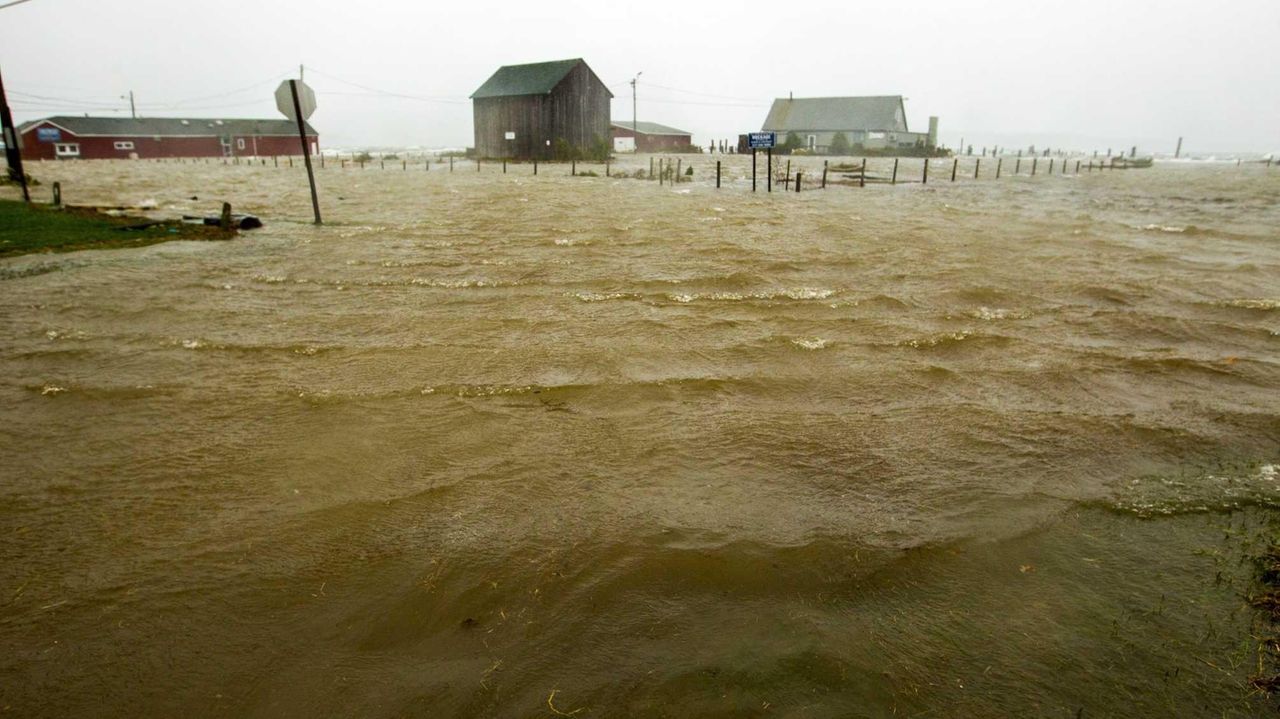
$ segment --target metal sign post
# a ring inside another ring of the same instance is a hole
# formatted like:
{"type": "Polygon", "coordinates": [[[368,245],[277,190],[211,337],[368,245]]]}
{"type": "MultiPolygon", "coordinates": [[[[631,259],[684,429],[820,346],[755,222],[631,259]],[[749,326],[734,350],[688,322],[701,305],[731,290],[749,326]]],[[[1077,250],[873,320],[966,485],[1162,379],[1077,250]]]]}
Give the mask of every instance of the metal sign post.
{"type": "Polygon", "coordinates": [[[286,117],[296,121],[302,146],[304,160],[309,180],[314,216],[314,223],[319,226],[322,222],[317,191],[311,159],[311,149],[306,136],[305,121],[315,112],[316,104],[314,91],[301,81],[291,79],[281,83],[275,94],[278,108],[286,117]]]}
{"type": "Polygon", "coordinates": [[[761,148],[766,149],[768,154],[767,177],[767,187],[769,192],[771,192],[771,175],[772,167],[771,163],[772,149],[776,143],[776,133],[772,132],[754,132],[748,134],[748,143],[752,151],[752,157],[753,161],[752,168],[753,192],[756,191],[756,151],[761,148]]]}
{"type": "Polygon", "coordinates": [[[10,178],[20,183],[22,189],[24,202],[30,203],[29,191],[21,158],[20,138],[13,123],[4,90],[2,77],[0,77],[0,129],[3,135],[10,178]]]}

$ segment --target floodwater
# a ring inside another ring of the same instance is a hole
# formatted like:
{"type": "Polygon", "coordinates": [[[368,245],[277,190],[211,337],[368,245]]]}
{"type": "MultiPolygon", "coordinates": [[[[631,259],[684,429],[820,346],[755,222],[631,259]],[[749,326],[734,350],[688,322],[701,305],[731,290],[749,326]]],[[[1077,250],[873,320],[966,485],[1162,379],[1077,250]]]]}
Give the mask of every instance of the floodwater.
{"type": "MultiPolygon", "coordinates": [[[[1280,499],[1280,169],[1163,163],[1152,170],[1012,177],[936,165],[928,184],[815,189],[821,160],[803,159],[804,193],[751,193],[747,158],[697,157],[689,184],[568,176],[568,166],[495,165],[326,167],[318,172],[326,225],[314,228],[301,168],[125,162],[36,163],[31,172],[75,203],[132,204],[154,198],[161,214],[215,211],[224,198],[267,224],[236,239],[0,260],[0,708],[17,716],[565,716],[1267,716],[1276,708],[1246,685],[1258,662],[1259,616],[1245,603],[1254,571],[1243,557],[1274,528],[1280,499]],[[716,158],[727,163],[722,190],[709,174],[716,158]]],[[[918,179],[919,160],[903,160],[900,179],[918,179]]]]}

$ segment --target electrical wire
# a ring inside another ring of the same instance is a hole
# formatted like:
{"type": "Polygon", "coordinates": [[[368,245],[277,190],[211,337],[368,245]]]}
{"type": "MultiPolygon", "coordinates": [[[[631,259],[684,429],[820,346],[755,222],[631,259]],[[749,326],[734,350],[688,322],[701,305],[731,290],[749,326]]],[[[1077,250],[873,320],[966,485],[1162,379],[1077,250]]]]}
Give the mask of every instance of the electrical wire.
{"type": "MultiPolygon", "coordinates": [[[[395,92],[369,86],[343,79],[313,67],[307,66],[309,71],[348,86],[355,87],[377,95],[429,102],[438,102],[452,104],[464,104],[469,103],[470,99],[448,96],[426,96],[395,92]]],[[[340,94],[335,92],[328,92],[324,94],[340,94]]]]}

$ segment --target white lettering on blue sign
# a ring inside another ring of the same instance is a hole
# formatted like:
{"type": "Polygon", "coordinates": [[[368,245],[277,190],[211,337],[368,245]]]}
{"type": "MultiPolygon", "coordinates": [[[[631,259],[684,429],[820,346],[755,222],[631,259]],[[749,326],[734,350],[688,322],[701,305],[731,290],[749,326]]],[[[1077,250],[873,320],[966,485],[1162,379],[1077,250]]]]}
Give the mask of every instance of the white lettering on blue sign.
{"type": "Polygon", "coordinates": [[[764,149],[776,147],[776,132],[753,132],[748,135],[749,146],[753,149],[764,149]]]}
{"type": "Polygon", "coordinates": [[[57,128],[43,128],[37,128],[37,139],[39,142],[54,143],[61,141],[61,131],[57,128]]]}

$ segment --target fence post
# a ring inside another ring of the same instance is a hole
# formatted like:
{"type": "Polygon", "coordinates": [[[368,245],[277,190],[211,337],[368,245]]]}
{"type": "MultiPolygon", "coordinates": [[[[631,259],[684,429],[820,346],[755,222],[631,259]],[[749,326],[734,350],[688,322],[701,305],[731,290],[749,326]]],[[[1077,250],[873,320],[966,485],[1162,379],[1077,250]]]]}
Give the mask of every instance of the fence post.
{"type": "Polygon", "coordinates": [[[449,161],[450,169],[451,174],[454,170],[454,157],[450,155],[450,163],[449,161]]]}
{"type": "Polygon", "coordinates": [[[924,161],[922,173],[922,184],[927,184],[929,165],[929,159],[926,157],[924,161]]]}
{"type": "Polygon", "coordinates": [[[801,171],[797,171],[795,180],[796,184],[796,192],[797,194],[801,192],[801,187],[802,173],[801,171]]]}
{"type": "Polygon", "coordinates": [[[576,176],[576,160],[571,160],[571,176],[576,176]]]}
{"type": "Polygon", "coordinates": [[[953,169],[951,177],[951,182],[955,182],[957,174],[958,166],[958,157],[953,159],[953,169]]]}
{"type": "Polygon", "coordinates": [[[1031,176],[1035,176],[1037,172],[1038,162],[1038,157],[1033,157],[1033,163],[1031,172],[1031,176]]]}
{"type": "Polygon", "coordinates": [[[975,161],[975,167],[974,178],[975,180],[979,179],[980,166],[981,162],[981,158],[977,158],[975,161]]]}
{"type": "Polygon", "coordinates": [[[860,182],[859,185],[861,188],[865,188],[867,165],[867,159],[864,157],[861,164],[860,182]]]}
{"type": "Polygon", "coordinates": [[[55,181],[52,186],[53,202],[53,206],[62,206],[62,201],[60,182],[55,181]]]}
{"type": "Polygon", "coordinates": [[[824,160],[823,172],[821,185],[822,189],[826,189],[827,178],[829,161],[824,160]]]}
{"type": "Polygon", "coordinates": [[[721,188],[721,161],[718,160],[716,163],[716,188],[719,189],[721,188]]]}
{"type": "Polygon", "coordinates": [[[648,177],[650,180],[654,179],[654,158],[651,156],[650,161],[648,177]]]}
{"type": "Polygon", "coordinates": [[[1000,157],[997,163],[996,179],[999,179],[1001,175],[1003,159],[1004,158],[1000,157]]]}
{"type": "Polygon", "coordinates": [[[1075,165],[1075,169],[1074,174],[1078,175],[1081,164],[1081,160],[1077,160],[1075,165]]]}
{"type": "Polygon", "coordinates": [[[895,157],[893,171],[891,181],[891,185],[896,185],[896,179],[898,171],[899,162],[899,158],[895,157]]]}

